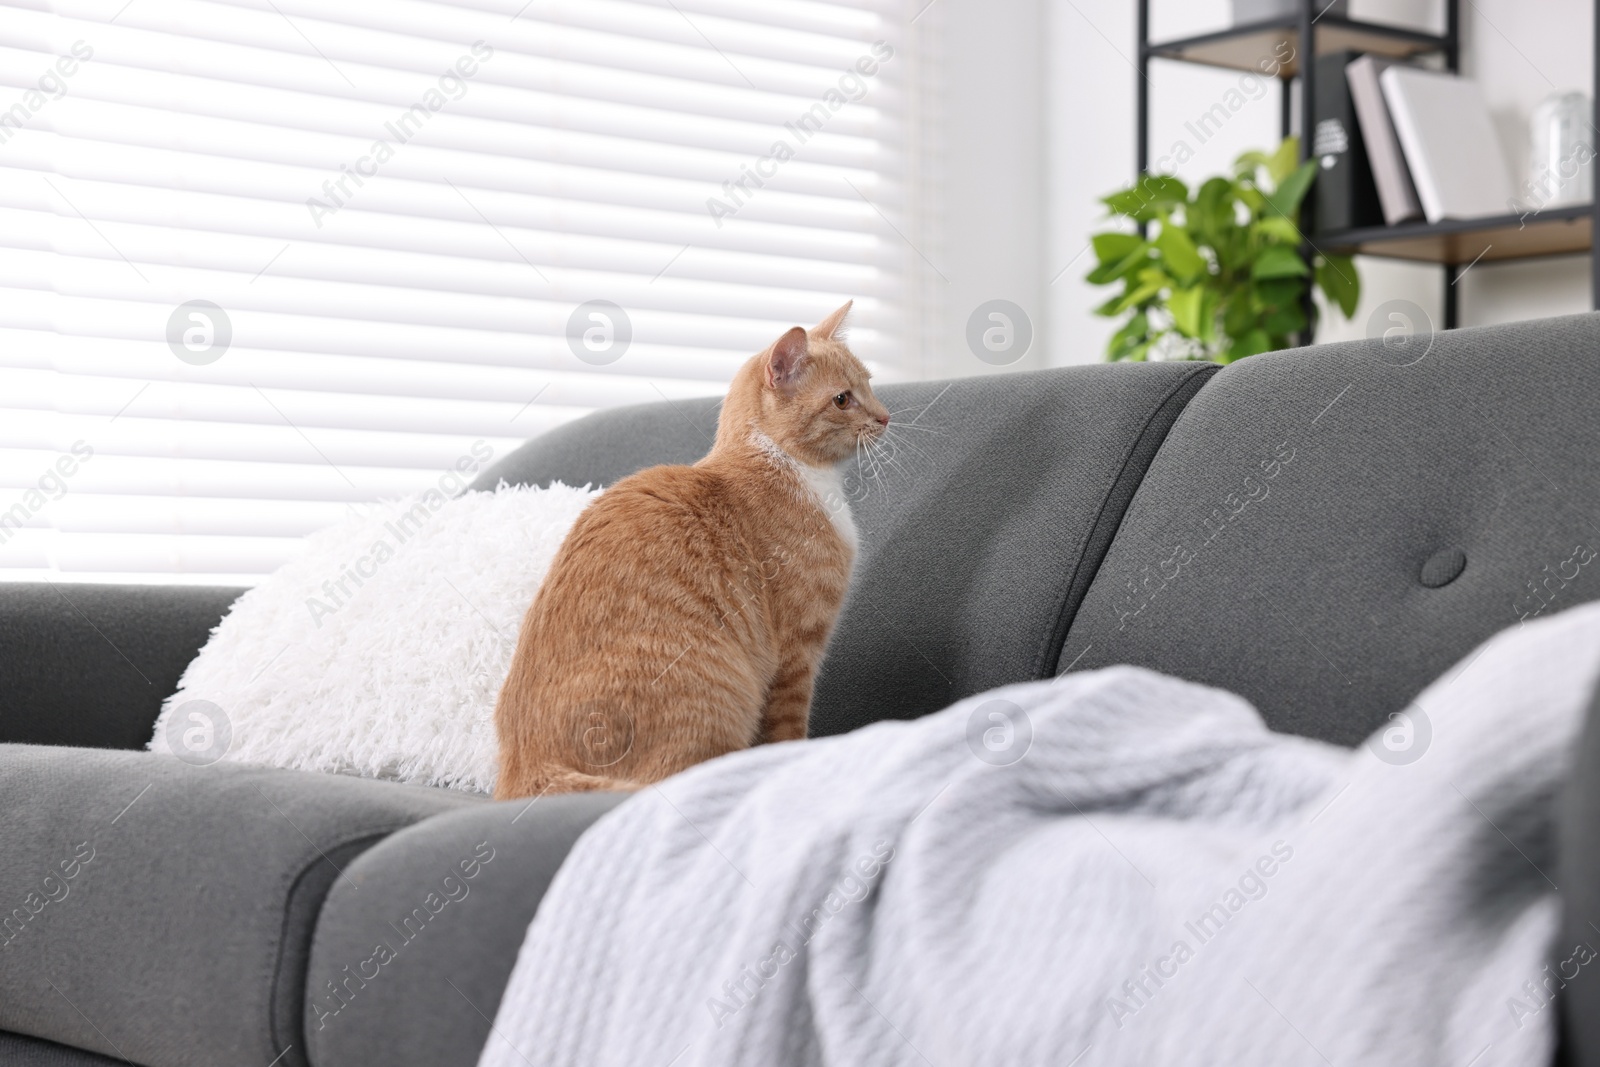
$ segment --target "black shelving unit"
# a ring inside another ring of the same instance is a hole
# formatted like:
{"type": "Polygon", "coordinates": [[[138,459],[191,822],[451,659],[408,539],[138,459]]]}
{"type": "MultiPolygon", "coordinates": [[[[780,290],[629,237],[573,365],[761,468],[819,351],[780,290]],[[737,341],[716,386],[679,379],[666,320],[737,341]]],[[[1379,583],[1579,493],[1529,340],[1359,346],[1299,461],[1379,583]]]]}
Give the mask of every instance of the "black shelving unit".
{"type": "MultiPolygon", "coordinates": [[[[1459,70],[1460,42],[1458,0],[1444,0],[1446,29],[1442,35],[1322,13],[1329,0],[1297,0],[1297,11],[1282,17],[1239,25],[1219,32],[1153,43],[1149,36],[1149,0],[1138,0],[1137,174],[1149,169],[1150,67],[1152,60],[1170,60],[1261,73],[1258,64],[1263,57],[1278,55],[1284,43],[1294,46],[1294,59],[1279,68],[1281,136],[1288,136],[1293,125],[1291,83],[1298,78],[1302,161],[1309,157],[1314,126],[1314,78],[1300,76],[1311,64],[1301,60],[1347,49],[1399,58],[1439,55],[1448,71],[1459,70]]],[[[1444,328],[1455,328],[1458,316],[1457,278],[1464,267],[1474,264],[1589,252],[1591,259],[1591,306],[1600,310],[1600,244],[1594,240],[1594,204],[1547,209],[1525,217],[1514,215],[1434,223],[1418,222],[1316,233],[1308,245],[1329,253],[1363,254],[1438,264],[1444,269],[1444,328]]],[[[1600,62],[1596,62],[1592,100],[1600,100],[1600,62]]],[[[1595,54],[1600,58],[1600,4],[1597,0],[1595,54]]]]}

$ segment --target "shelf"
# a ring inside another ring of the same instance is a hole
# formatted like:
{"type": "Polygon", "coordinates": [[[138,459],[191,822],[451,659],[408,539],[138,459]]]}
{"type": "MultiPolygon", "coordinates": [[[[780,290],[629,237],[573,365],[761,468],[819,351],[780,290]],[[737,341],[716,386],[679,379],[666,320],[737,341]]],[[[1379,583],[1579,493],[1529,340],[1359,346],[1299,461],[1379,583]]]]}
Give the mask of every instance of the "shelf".
{"type": "Polygon", "coordinates": [[[1355,253],[1447,265],[1457,265],[1589,252],[1592,240],[1592,206],[1582,204],[1549,209],[1523,219],[1518,214],[1466,220],[1447,220],[1433,224],[1420,221],[1315,234],[1315,246],[1329,253],[1355,253]]]}
{"type": "MultiPolygon", "coordinates": [[[[1146,56],[1262,73],[1262,61],[1272,61],[1287,45],[1292,52],[1298,39],[1299,20],[1289,17],[1253,22],[1210,34],[1144,45],[1146,56]]],[[[1327,15],[1313,24],[1317,55],[1350,50],[1398,58],[1447,51],[1447,38],[1403,28],[1327,15]]],[[[1286,79],[1298,73],[1298,59],[1282,64],[1277,76],[1286,79]]]]}
{"type": "MultiPolygon", "coordinates": [[[[1403,60],[1420,56],[1432,67],[1459,72],[1460,19],[1459,0],[1443,0],[1444,34],[1332,15],[1316,16],[1321,0],[1295,0],[1293,13],[1253,21],[1212,33],[1162,41],[1148,40],[1151,0],[1136,0],[1138,35],[1136,169],[1149,168],[1151,61],[1158,59],[1264,74],[1270,69],[1280,81],[1280,135],[1288,138],[1297,116],[1302,132],[1315,127],[1315,80],[1301,76],[1314,58],[1345,50],[1403,60]],[[1300,93],[1291,96],[1290,78],[1301,79],[1300,93]]],[[[1600,235],[1596,235],[1597,203],[1553,208],[1526,217],[1512,214],[1430,224],[1422,221],[1312,234],[1317,251],[1371,256],[1443,266],[1449,279],[1457,278],[1463,268],[1479,262],[1505,262],[1543,257],[1588,255],[1592,306],[1600,311],[1600,235]]],[[[1444,291],[1444,325],[1453,329],[1457,320],[1458,287],[1447,285],[1444,291]]],[[[1600,100],[1600,61],[1596,61],[1591,99],[1600,100]]],[[[1301,158],[1308,156],[1308,143],[1301,139],[1301,158]]]]}

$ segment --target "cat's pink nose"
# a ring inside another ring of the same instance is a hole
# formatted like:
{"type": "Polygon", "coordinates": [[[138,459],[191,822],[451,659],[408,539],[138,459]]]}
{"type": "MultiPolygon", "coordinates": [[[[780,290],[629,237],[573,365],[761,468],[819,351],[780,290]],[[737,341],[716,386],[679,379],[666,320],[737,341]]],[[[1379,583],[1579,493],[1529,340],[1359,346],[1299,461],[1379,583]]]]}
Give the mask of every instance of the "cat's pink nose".
{"type": "Polygon", "coordinates": [[[887,426],[890,421],[890,416],[887,412],[877,417],[877,421],[883,426],[887,426]]]}

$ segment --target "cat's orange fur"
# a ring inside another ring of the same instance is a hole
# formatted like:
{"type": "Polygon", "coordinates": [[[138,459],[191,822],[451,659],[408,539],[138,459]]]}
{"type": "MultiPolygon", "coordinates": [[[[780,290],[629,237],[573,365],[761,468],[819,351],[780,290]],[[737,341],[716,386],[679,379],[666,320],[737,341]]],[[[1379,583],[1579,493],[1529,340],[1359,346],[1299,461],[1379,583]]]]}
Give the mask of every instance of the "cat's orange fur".
{"type": "Polygon", "coordinates": [[[693,466],[657,466],[620,480],[585,509],[568,535],[524,620],[513,662],[495,711],[500,757],[496,798],[641,787],[711,758],[758,743],[805,738],[815,673],[846,591],[856,544],[847,504],[837,490],[836,466],[864,441],[884,433],[890,415],[870,390],[868,371],[835,334],[851,305],[847,304],[809,333],[797,326],[743,366],[730,385],[711,452],[693,466]]]}

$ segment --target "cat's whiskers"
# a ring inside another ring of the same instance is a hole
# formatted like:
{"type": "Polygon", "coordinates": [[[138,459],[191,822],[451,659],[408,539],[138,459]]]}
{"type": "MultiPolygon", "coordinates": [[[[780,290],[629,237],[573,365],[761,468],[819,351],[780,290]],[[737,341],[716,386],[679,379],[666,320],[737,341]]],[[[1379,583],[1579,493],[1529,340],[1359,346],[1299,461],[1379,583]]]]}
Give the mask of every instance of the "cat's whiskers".
{"type": "Polygon", "coordinates": [[[856,432],[856,449],[857,469],[862,473],[863,481],[872,476],[872,463],[869,438],[866,429],[862,428],[856,432]]]}
{"type": "Polygon", "coordinates": [[[900,462],[897,452],[896,443],[888,438],[887,432],[878,436],[874,442],[886,466],[902,473],[908,473],[905,468],[900,462]]]}
{"type": "Polygon", "coordinates": [[[859,445],[861,452],[861,465],[864,477],[869,478],[873,477],[873,470],[874,458],[870,439],[864,433],[860,439],[859,445]]]}
{"type": "Polygon", "coordinates": [[[903,471],[891,450],[886,445],[881,435],[875,435],[867,439],[867,451],[873,462],[873,478],[883,478],[890,467],[903,471]]]}
{"type": "Polygon", "coordinates": [[[909,474],[908,470],[900,461],[900,451],[904,450],[918,459],[931,462],[931,457],[920,447],[914,444],[908,439],[896,436],[896,430],[906,428],[891,421],[873,436],[873,444],[886,463],[903,473],[909,474]]]}
{"type": "Polygon", "coordinates": [[[891,422],[887,428],[891,430],[913,430],[921,432],[932,433],[938,435],[943,435],[944,431],[933,427],[919,425],[907,422],[897,423],[891,422]]]}
{"type": "Polygon", "coordinates": [[[875,479],[879,476],[876,451],[871,437],[863,430],[858,437],[860,448],[864,462],[862,466],[864,477],[868,479],[875,479]]]}
{"type": "MultiPolygon", "coordinates": [[[[931,426],[918,424],[921,414],[926,412],[931,405],[925,405],[920,408],[918,415],[907,421],[895,422],[891,421],[888,428],[893,429],[913,429],[933,433],[941,433],[944,432],[931,426]]],[[[912,410],[911,406],[906,408],[889,411],[891,418],[902,415],[906,412],[912,410]]]]}
{"type": "Polygon", "coordinates": [[[904,449],[916,457],[925,461],[931,462],[931,456],[923,449],[909,440],[895,437],[897,430],[906,427],[896,427],[892,422],[885,430],[884,436],[892,446],[898,449],[904,449]]]}

